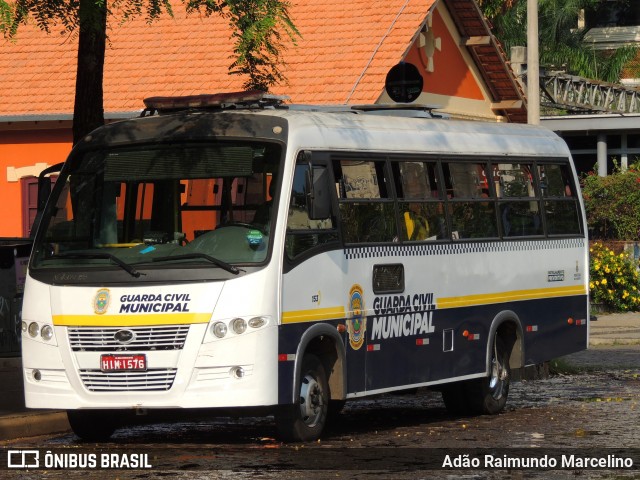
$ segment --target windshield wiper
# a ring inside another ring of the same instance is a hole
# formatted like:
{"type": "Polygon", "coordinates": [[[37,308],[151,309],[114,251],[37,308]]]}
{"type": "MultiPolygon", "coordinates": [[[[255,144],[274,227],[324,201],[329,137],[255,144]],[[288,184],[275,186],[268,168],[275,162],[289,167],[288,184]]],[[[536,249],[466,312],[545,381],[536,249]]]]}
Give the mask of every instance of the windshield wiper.
{"type": "Polygon", "coordinates": [[[216,258],[206,254],[194,252],[194,253],[183,254],[179,255],[171,256],[157,257],[152,259],[153,262],[157,262],[174,260],[191,259],[205,259],[210,262],[222,268],[228,272],[237,275],[242,271],[245,271],[234,266],[216,258]]]}
{"type": "Polygon", "coordinates": [[[116,256],[110,253],[104,252],[68,252],[66,253],[56,254],[51,257],[54,258],[75,258],[98,259],[107,259],[111,260],[131,275],[136,278],[140,277],[142,274],[130,265],[126,263],[116,256]]]}

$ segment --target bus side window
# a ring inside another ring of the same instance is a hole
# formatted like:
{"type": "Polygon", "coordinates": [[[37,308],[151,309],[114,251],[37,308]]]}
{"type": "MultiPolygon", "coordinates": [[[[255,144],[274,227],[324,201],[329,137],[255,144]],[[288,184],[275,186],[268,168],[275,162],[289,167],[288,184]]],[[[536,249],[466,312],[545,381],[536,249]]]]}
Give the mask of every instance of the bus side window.
{"type": "Polygon", "coordinates": [[[309,173],[309,163],[302,160],[295,168],[291,197],[287,218],[287,230],[285,244],[285,250],[288,257],[292,259],[318,246],[336,241],[338,240],[333,214],[326,219],[314,220],[309,218],[307,203],[308,194],[307,189],[307,181],[309,173]]]}
{"type": "Polygon", "coordinates": [[[402,241],[431,241],[448,238],[443,202],[440,198],[437,179],[437,164],[433,162],[411,161],[392,162],[392,167],[396,181],[396,187],[400,217],[400,237],[402,241]]]}
{"type": "Polygon", "coordinates": [[[494,183],[499,202],[499,209],[504,237],[531,236],[538,236],[543,234],[543,228],[540,211],[540,202],[536,195],[533,174],[533,168],[531,164],[515,163],[493,163],[494,183]]]}
{"type": "Polygon", "coordinates": [[[496,238],[498,234],[495,198],[492,193],[490,174],[486,163],[454,161],[442,163],[445,184],[447,191],[448,212],[451,220],[451,238],[455,240],[460,239],[483,238],[496,238]]]}
{"type": "Polygon", "coordinates": [[[562,235],[581,234],[579,215],[579,208],[575,194],[576,190],[568,164],[538,164],[538,175],[542,192],[547,229],[548,235],[562,235]]]}
{"type": "Polygon", "coordinates": [[[334,161],[334,171],[339,200],[340,219],[343,239],[345,243],[383,243],[397,241],[398,235],[394,203],[389,191],[384,161],[356,160],[350,160],[334,161]]]}

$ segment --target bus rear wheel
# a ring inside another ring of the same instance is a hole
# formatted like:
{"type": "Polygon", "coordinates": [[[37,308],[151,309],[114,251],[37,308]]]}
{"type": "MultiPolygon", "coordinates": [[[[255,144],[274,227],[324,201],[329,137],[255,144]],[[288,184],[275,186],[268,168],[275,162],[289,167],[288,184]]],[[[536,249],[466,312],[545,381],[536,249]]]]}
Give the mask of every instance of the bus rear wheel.
{"type": "Polygon", "coordinates": [[[319,438],[327,419],[329,402],[329,389],[324,368],[318,357],[312,354],[308,354],[303,357],[300,379],[300,385],[295,404],[281,408],[276,414],[276,424],[281,438],[286,441],[311,441],[319,438]]]}
{"type": "Polygon", "coordinates": [[[493,344],[493,351],[491,359],[490,372],[488,377],[471,381],[467,388],[467,394],[470,403],[471,413],[478,414],[496,414],[502,411],[506,405],[510,384],[509,353],[501,337],[496,335],[493,344]]]}
{"type": "Polygon", "coordinates": [[[445,387],[442,391],[442,396],[447,410],[453,414],[466,414],[477,415],[486,414],[493,415],[502,411],[506,405],[510,384],[509,352],[502,338],[496,335],[493,342],[489,377],[482,378],[456,383],[445,387]]]}
{"type": "Polygon", "coordinates": [[[74,434],[84,441],[92,442],[108,440],[116,430],[116,417],[113,412],[106,410],[68,410],[67,415],[69,423],[74,434]]]}

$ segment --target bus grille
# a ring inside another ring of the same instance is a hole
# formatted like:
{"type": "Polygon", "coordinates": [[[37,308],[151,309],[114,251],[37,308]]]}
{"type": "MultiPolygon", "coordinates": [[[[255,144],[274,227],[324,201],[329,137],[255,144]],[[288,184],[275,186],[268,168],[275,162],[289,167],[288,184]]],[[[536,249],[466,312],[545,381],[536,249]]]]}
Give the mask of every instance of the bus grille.
{"type": "Polygon", "coordinates": [[[170,389],[177,373],[177,369],[156,369],[143,372],[103,372],[99,370],[80,370],[80,376],[85,386],[90,391],[96,392],[153,391],[166,391],[170,389]]]}
{"type": "Polygon", "coordinates": [[[189,329],[189,325],[171,325],[167,326],[152,326],[123,328],[119,327],[73,327],[68,329],[69,342],[73,351],[120,351],[165,350],[178,350],[183,349],[189,329]],[[133,339],[123,344],[117,340],[116,332],[125,331],[133,332],[133,339]]]}

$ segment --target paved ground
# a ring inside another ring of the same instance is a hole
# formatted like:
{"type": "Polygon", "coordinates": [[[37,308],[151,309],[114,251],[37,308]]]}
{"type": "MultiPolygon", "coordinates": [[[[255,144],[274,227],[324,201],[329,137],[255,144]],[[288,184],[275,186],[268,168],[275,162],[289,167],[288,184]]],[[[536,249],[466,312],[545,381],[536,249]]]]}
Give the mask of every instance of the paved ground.
{"type": "MultiPolygon", "coordinates": [[[[570,367],[591,370],[607,368],[625,369],[640,368],[640,313],[604,314],[590,324],[590,349],[561,358],[558,362],[570,367]]],[[[2,391],[0,398],[0,441],[68,431],[69,426],[64,412],[41,410],[29,410],[25,408],[22,387],[21,362],[18,357],[8,359],[0,359],[0,387],[2,391]]]]}
{"type": "Polygon", "coordinates": [[[628,313],[617,313],[598,316],[598,320],[590,322],[590,346],[607,345],[640,345],[640,312],[630,312],[628,313]]]}
{"type": "Polygon", "coordinates": [[[603,369],[610,368],[623,369],[640,368],[640,312],[618,313],[599,316],[597,321],[590,322],[590,349],[561,358],[561,360],[577,368],[592,369],[603,369]]]}

